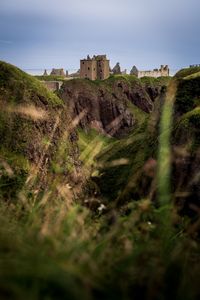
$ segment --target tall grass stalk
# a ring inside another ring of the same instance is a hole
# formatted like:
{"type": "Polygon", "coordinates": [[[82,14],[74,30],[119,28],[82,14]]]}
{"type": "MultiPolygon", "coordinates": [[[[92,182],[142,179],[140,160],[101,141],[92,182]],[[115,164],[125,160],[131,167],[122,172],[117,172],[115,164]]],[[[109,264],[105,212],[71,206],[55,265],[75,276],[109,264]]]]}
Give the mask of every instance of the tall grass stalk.
{"type": "Polygon", "coordinates": [[[160,206],[160,211],[159,209],[160,217],[160,221],[161,225],[160,232],[161,239],[163,240],[163,248],[164,254],[168,254],[169,249],[171,242],[173,238],[172,217],[172,210],[171,187],[170,183],[171,179],[171,142],[170,144],[171,137],[173,118],[173,106],[175,101],[177,85],[176,81],[172,80],[168,87],[161,117],[160,124],[160,133],[158,155],[158,166],[157,175],[158,195],[158,199],[160,206]]]}
{"type": "Polygon", "coordinates": [[[158,196],[161,206],[169,205],[171,198],[170,184],[171,166],[171,148],[170,143],[172,127],[173,105],[175,100],[176,92],[176,82],[173,80],[169,85],[164,105],[160,123],[160,137],[159,141],[158,164],[158,171],[157,175],[158,189],[158,196]]]}

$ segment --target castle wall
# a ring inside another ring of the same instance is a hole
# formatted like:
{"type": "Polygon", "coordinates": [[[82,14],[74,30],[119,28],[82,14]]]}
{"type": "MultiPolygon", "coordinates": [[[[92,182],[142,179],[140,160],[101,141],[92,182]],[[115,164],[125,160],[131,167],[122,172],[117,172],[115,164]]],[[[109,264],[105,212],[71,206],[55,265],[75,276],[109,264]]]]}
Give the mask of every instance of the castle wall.
{"type": "Polygon", "coordinates": [[[163,77],[169,76],[169,70],[168,66],[163,67],[162,65],[161,68],[162,69],[156,69],[152,71],[138,71],[138,78],[141,78],[146,76],[149,77],[153,77],[155,78],[165,76],[163,77]]]}
{"type": "Polygon", "coordinates": [[[97,77],[99,80],[103,80],[108,78],[110,76],[109,65],[109,60],[100,60],[98,61],[97,62],[97,77]]]}
{"type": "Polygon", "coordinates": [[[97,78],[97,61],[91,59],[89,60],[81,60],[80,63],[80,77],[83,78],[89,79],[92,80],[96,80],[97,78]]]}

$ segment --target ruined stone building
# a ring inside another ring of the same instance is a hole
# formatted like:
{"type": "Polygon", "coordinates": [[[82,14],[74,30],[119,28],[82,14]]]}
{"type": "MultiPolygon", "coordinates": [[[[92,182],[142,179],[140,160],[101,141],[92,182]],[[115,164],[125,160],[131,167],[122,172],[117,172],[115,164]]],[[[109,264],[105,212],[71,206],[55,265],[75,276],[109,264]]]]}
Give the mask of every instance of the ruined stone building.
{"type": "MultiPolygon", "coordinates": [[[[66,69],[66,74],[63,68],[59,69],[57,69],[53,68],[50,74],[50,75],[57,76],[68,77],[69,75],[67,70],[66,69]]],[[[45,68],[43,75],[44,76],[48,76],[47,70],[45,68]]]]}
{"type": "Polygon", "coordinates": [[[119,75],[122,74],[120,64],[118,61],[112,70],[111,73],[115,75],[119,75]]]}
{"type": "Polygon", "coordinates": [[[44,76],[48,76],[47,70],[45,68],[43,75],[44,76]]]}
{"type": "Polygon", "coordinates": [[[168,65],[161,65],[160,69],[156,69],[147,71],[139,71],[136,66],[133,66],[132,70],[131,70],[130,74],[133,75],[137,76],[139,78],[147,76],[148,77],[155,77],[155,78],[159,77],[164,76],[164,77],[169,76],[169,72],[170,72],[168,65]]]}
{"type": "Polygon", "coordinates": [[[61,76],[66,76],[65,72],[63,68],[59,69],[57,69],[53,68],[50,74],[50,75],[61,76]]]}
{"type": "Polygon", "coordinates": [[[200,64],[193,64],[195,65],[191,65],[188,67],[192,68],[196,67],[200,67],[200,64]]]}
{"type": "Polygon", "coordinates": [[[82,59],[80,62],[80,77],[92,80],[97,80],[95,79],[103,80],[108,78],[110,74],[109,70],[110,70],[109,64],[109,60],[107,59],[106,55],[99,55],[95,56],[95,54],[91,59],[89,55],[88,54],[87,59],[82,59]]]}

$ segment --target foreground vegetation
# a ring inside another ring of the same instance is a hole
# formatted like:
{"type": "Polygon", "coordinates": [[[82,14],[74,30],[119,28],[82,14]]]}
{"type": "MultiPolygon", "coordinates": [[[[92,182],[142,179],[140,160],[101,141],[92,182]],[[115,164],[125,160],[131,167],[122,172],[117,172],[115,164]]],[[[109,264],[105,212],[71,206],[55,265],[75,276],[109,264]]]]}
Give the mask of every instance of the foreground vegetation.
{"type": "Polygon", "coordinates": [[[19,204],[15,206],[8,206],[1,204],[0,231],[0,287],[1,299],[149,299],[199,299],[199,280],[200,272],[199,243],[191,238],[191,233],[184,232],[184,224],[180,223],[178,227],[174,228],[169,224],[163,222],[164,213],[162,209],[155,209],[148,200],[144,200],[129,207],[129,213],[120,217],[115,210],[104,216],[98,217],[93,216],[88,210],[80,206],[68,206],[63,202],[40,204],[22,209],[19,204]]]}

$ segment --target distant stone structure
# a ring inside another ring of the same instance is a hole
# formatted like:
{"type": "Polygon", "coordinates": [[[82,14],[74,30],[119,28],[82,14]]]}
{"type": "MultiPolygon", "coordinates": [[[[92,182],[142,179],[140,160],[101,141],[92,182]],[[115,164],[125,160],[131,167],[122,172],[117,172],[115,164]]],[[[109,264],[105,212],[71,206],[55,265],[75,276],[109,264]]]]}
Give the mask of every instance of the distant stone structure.
{"type": "Polygon", "coordinates": [[[117,75],[118,75],[122,74],[120,66],[120,64],[118,61],[117,63],[112,70],[112,74],[117,75]]]}
{"type": "Polygon", "coordinates": [[[125,69],[122,71],[121,72],[122,75],[126,75],[127,73],[127,69],[125,69]]]}
{"type": "Polygon", "coordinates": [[[190,68],[196,67],[200,67],[200,64],[193,64],[195,65],[190,65],[190,68]]]}
{"type": "Polygon", "coordinates": [[[130,75],[133,75],[138,76],[138,70],[136,66],[133,66],[130,72],[130,75]]]}
{"type": "Polygon", "coordinates": [[[70,78],[79,78],[80,76],[80,70],[81,69],[77,70],[78,71],[69,75],[70,78]]]}
{"type": "Polygon", "coordinates": [[[65,72],[63,68],[59,69],[57,69],[53,68],[50,74],[50,75],[59,76],[64,76],[65,78],[65,72]]]}
{"type": "Polygon", "coordinates": [[[47,70],[45,68],[43,75],[44,76],[48,76],[47,70]]]}
{"type": "Polygon", "coordinates": [[[108,78],[110,74],[109,69],[109,61],[106,56],[107,55],[99,55],[95,56],[95,54],[91,59],[89,55],[88,54],[87,59],[84,59],[80,60],[80,77],[92,80],[98,80],[96,79],[103,80],[108,78]]]}
{"type": "Polygon", "coordinates": [[[163,77],[169,76],[169,70],[170,72],[168,65],[161,65],[160,69],[156,69],[147,71],[139,71],[136,66],[132,66],[134,67],[132,68],[130,73],[131,75],[135,75],[136,77],[141,78],[146,76],[149,77],[153,77],[155,78],[165,76],[163,77]]]}

